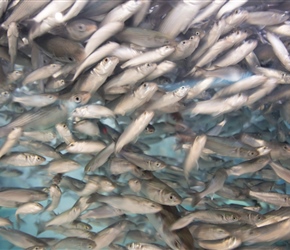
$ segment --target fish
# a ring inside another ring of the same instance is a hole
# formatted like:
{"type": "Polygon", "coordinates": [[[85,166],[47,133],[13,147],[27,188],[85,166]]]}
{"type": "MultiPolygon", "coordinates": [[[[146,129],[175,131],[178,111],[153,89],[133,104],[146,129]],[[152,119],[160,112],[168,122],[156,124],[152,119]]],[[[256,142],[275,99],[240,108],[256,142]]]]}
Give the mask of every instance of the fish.
{"type": "Polygon", "coordinates": [[[6,19],[5,20],[1,25],[4,29],[8,29],[8,26],[13,22],[17,22],[23,20],[28,17],[32,15],[41,9],[49,3],[50,1],[35,2],[35,4],[33,5],[28,1],[23,1],[17,5],[13,10],[13,11],[10,16],[6,19]]]}
{"type": "Polygon", "coordinates": [[[155,50],[149,51],[142,54],[127,61],[120,66],[123,69],[127,67],[131,67],[146,63],[152,63],[161,61],[167,57],[175,51],[175,49],[173,46],[167,45],[165,46],[163,46],[155,50]]]}
{"type": "Polygon", "coordinates": [[[205,209],[204,211],[200,210],[202,211],[197,211],[190,213],[183,217],[179,219],[170,226],[170,230],[176,230],[184,227],[192,222],[192,221],[197,220],[204,222],[211,223],[213,222],[217,224],[221,224],[234,223],[240,220],[241,216],[234,212],[223,211],[219,210],[210,210],[206,211],[205,209]]]}
{"type": "Polygon", "coordinates": [[[99,61],[109,55],[109,54],[120,46],[119,44],[112,42],[109,41],[109,42],[100,47],[86,58],[77,68],[72,80],[74,81],[81,73],[84,69],[99,61]]]}
{"type": "Polygon", "coordinates": [[[8,50],[10,57],[10,61],[12,65],[12,70],[14,67],[14,63],[16,59],[17,51],[18,41],[19,33],[17,25],[15,22],[11,22],[13,23],[10,23],[7,32],[8,42],[8,46],[9,50],[8,50]]]}
{"type": "Polygon", "coordinates": [[[81,91],[88,92],[92,94],[93,94],[104,84],[107,79],[113,72],[115,68],[119,62],[119,59],[116,57],[106,57],[95,67],[91,70],[89,75],[84,79],[81,79],[83,80],[77,82],[74,86],[75,91],[81,91]]]}
{"type": "Polygon", "coordinates": [[[175,206],[179,204],[181,204],[181,197],[172,189],[164,183],[156,178],[153,178],[149,180],[143,180],[133,179],[129,180],[129,186],[134,188],[130,188],[133,189],[137,188],[135,187],[140,185],[140,190],[138,190],[148,198],[160,204],[170,206],[175,206]]]}
{"type": "Polygon", "coordinates": [[[184,162],[184,174],[187,181],[189,181],[189,175],[191,170],[198,170],[198,159],[205,145],[207,139],[206,135],[201,135],[196,137],[188,153],[184,162]]]}
{"type": "Polygon", "coordinates": [[[87,118],[96,119],[96,118],[109,117],[114,118],[115,116],[113,112],[109,109],[101,105],[94,104],[96,105],[90,104],[92,105],[86,105],[75,109],[72,114],[73,117],[87,118]]]}
{"type": "Polygon", "coordinates": [[[2,156],[0,160],[0,163],[3,164],[21,167],[37,166],[44,162],[45,162],[45,158],[39,155],[30,153],[21,153],[13,152],[8,155],[2,156]]]}
{"type": "Polygon", "coordinates": [[[13,102],[16,102],[22,104],[26,106],[35,107],[44,107],[52,104],[56,102],[58,98],[57,97],[56,95],[50,94],[41,94],[39,95],[31,95],[15,96],[15,94],[12,98],[13,102]]]}
{"type": "Polygon", "coordinates": [[[3,145],[2,146],[0,150],[0,158],[4,155],[9,152],[12,147],[17,143],[20,138],[20,137],[22,134],[22,129],[20,127],[16,127],[7,135],[7,139],[3,145]]]}
{"type": "Polygon", "coordinates": [[[1,27],[0,32],[0,203],[2,214],[0,221],[1,248],[8,249],[12,246],[23,249],[170,249],[175,250],[204,249],[286,249],[289,238],[289,191],[287,187],[290,155],[289,136],[290,119],[289,106],[289,22],[289,2],[281,0],[253,2],[248,0],[230,1],[151,1],[147,0],[87,1],[5,1],[0,2],[1,27]]]}
{"type": "Polygon", "coordinates": [[[33,203],[26,203],[22,205],[20,205],[17,209],[15,213],[16,220],[19,228],[20,222],[20,214],[33,214],[41,212],[43,210],[43,206],[39,203],[35,203],[31,202],[33,203]]]}
{"type": "Polygon", "coordinates": [[[101,27],[108,23],[114,22],[115,21],[124,22],[137,12],[141,7],[141,1],[138,1],[130,0],[116,7],[109,12],[107,14],[100,24],[101,27]]]}
{"type": "Polygon", "coordinates": [[[112,102],[112,110],[115,114],[124,115],[129,114],[133,112],[151,99],[151,98],[157,90],[158,88],[157,84],[153,82],[145,82],[141,85],[131,93],[126,94],[121,97],[114,102],[114,105],[112,102]]]}
{"type": "Polygon", "coordinates": [[[68,237],[59,241],[54,245],[53,244],[52,249],[56,250],[57,249],[69,248],[74,249],[80,249],[78,250],[85,249],[93,249],[98,245],[92,240],[79,237],[68,237]]]}
{"type": "Polygon", "coordinates": [[[106,94],[108,94],[123,93],[119,89],[123,87],[133,87],[136,83],[144,78],[155,70],[157,66],[155,63],[146,63],[139,66],[130,68],[124,71],[107,82],[104,86],[104,90],[106,94]]]}
{"type": "Polygon", "coordinates": [[[163,208],[159,204],[155,202],[145,198],[139,196],[131,195],[109,196],[109,197],[93,194],[87,202],[91,203],[97,199],[97,201],[100,201],[110,205],[111,206],[115,208],[120,209],[129,213],[135,213],[146,214],[155,213],[161,210],[163,208]]]}
{"type": "Polygon", "coordinates": [[[70,40],[59,36],[53,35],[47,33],[43,35],[35,38],[34,41],[44,53],[49,56],[49,57],[54,58],[61,62],[67,62],[69,63],[78,62],[82,61],[85,57],[85,53],[84,48],[81,44],[75,41],[70,40]]]}
{"type": "Polygon", "coordinates": [[[116,38],[121,42],[127,42],[135,44],[139,46],[143,46],[149,48],[155,48],[160,47],[166,45],[170,43],[170,38],[168,37],[164,34],[160,32],[152,30],[143,29],[134,27],[125,27],[122,31],[116,34],[116,38]]]}
{"type": "Polygon", "coordinates": [[[124,24],[121,22],[111,22],[107,24],[98,29],[90,38],[87,43],[85,49],[85,53],[87,56],[91,54],[95,49],[105,41],[115,34],[120,32],[124,27],[124,24]]]}
{"type": "Polygon", "coordinates": [[[116,143],[115,150],[116,153],[119,153],[124,146],[133,141],[137,139],[137,138],[149,123],[153,117],[154,116],[154,112],[152,111],[145,111],[139,115],[123,132],[118,139],[116,143]]]}

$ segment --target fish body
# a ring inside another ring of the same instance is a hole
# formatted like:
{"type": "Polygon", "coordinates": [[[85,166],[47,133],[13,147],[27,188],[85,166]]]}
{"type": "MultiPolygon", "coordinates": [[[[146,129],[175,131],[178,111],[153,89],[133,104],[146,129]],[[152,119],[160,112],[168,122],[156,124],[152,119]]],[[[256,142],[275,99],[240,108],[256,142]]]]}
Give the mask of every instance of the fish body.
{"type": "Polygon", "coordinates": [[[129,143],[137,139],[138,137],[145,128],[149,123],[153,117],[154,116],[154,112],[152,111],[145,111],[137,117],[124,131],[120,136],[118,139],[117,144],[116,142],[115,152],[120,152],[123,147],[129,143]]]}

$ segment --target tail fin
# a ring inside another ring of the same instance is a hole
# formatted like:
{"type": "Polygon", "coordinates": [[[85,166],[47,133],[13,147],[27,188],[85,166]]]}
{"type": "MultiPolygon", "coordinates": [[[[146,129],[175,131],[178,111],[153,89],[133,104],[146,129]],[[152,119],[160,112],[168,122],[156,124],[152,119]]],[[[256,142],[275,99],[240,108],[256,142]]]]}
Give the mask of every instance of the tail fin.
{"type": "Polygon", "coordinates": [[[200,193],[196,193],[192,195],[192,202],[191,203],[192,207],[194,207],[200,202],[202,198],[201,199],[200,193]]]}

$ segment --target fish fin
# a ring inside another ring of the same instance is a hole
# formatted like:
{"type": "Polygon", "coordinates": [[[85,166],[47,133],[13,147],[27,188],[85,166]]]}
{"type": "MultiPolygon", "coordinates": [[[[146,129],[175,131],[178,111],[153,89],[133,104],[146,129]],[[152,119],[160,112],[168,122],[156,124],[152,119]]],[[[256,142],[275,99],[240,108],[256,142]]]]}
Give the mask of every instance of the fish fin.
{"type": "Polygon", "coordinates": [[[197,67],[193,67],[189,72],[185,74],[185,77],[195,75],[195,74],[197,71],[197,67]]]}

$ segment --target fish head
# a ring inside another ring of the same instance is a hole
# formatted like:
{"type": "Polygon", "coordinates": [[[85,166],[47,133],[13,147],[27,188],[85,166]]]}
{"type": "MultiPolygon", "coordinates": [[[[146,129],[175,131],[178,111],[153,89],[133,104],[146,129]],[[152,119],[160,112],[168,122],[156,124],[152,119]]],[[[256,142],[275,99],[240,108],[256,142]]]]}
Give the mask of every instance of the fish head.
{"type": "Polygon", "coordinates": [[[246,21],[247,17],[248,19],[248,13],[249,15],[248,11],[244,10],[237,8],[239,9],[234,10],[229,16],[225,18],[227,24],[232,25],[236,25],[234,24],[239,23],[245,21],[246,21]]]}
{"type": "Polygon", "coordinates": [[[149,93],[155,93],[157,91],[158,87],[156,83],[150,82],[146,82],[142,84],[138,89],[134,91],[134,95],[138,98],[143,99],[147,97],[149,93]]]}
{"type": "Polygon", "coordinates": [[[155,129],[153,125],[149,124],[148,124],[144,131],[144,134],[148,135],[149,134],[153,134],[155,131],[155,129]]]}
{"type": "Polygon", "coordinates": [[[11,91],[6,90],[2,90],[0,93],[0,104],[4,104],[6,102],[12,97],[11,92],[11,91]]]}
{"type": "Polygon", "coordinates": [[[31,154],[27,155],[27,156],[30,162],[38,165],[44,162],[45,161],[47,160],[43,157],[39,155],[36,155],[31,154]]]}
{"type": "Polygon", "coordinates": [[[60,194],[61,192],[60,187],[59,189],[58,185],[54,184],[52,184],[49,189],[51,195],[60,194]]]}
{"type": "Polygon", "coordinates": [[[77,20],[70,21],[67,23],[66,28],[68,32],[70,38],[76,41],[82,41],[87,38],[95,32],[98,28],[97,24],[94,21],[86,19],[75,19],[77,20]]]}
{"type": "Polygon", "coordinates": [[[142,65],[138,67],[137,66],[137,71],[143,74],[143,75],[147,75],[146,76],[152,72],[156,69],[157,65],[156,63],[146,63],[142,65]]]}
{"type": "Polygon", "coordinates": [[[181,41],[177,46],[176,49],[180,51],[184,51],[188,49],[190,47],[191,43],[191,41],[189,40],[185,40],[181,41]]]}
{"type": "Polygon", "coordinates": [[[141,204],[140,205],[144,207],[149,213],[156,213],[162,210],[162,206],[160,204],[153,202],[152,202],[148,200],[148,201],[141,202],[141,204]]]}
{"type": "Polygon", "coordinates": [[[85,104],[90,100],[91,96],[92,95],[88,92],[82,92],[74,94],[69,98],[69,101],[75,105],[76,106],[84,105],[85,104]]]}
{"type": "Polygon", "coordinates": [[[225,212],[221,214],[221,216],[223,219],[225,221],[229,223],[233,223],[239,221],[241,218],[241,216],[235,213],[230,213],[232,212],[223,211],[225,212]]]}
{"type": "Polygon", "coordinates": [[[189,86],[181,86],[180,88],[176,89],[173,93],[173,95],[178,97],[181,98],[185,97],[185,96],[188,92],[190,88],[189,86]]]}
{"type": "Polygon", "coordinates": [[[175,51],[175,47],[170,45],[165,45],[167,46],[164,46],[158,49],[158,51],[160,54],[160,55],[164,56],[168,56],[175,51]]]}
{"type": "Polygon", "coordinates": [[[182,200],[182,198],[176,193],[170,192],[167,194],[166,195],[165,199],[168,206],[169,204],[173,206],[175,206],[181,204],[182,200]]]}
{"type": "Polygon", "coordinates": [[[131,0],[127,2],[122,6],[130,12],[136,12],[140,7],[141,9],[141,7],[143,3],[142,2],[144,1],[140,0],[131,0]]]}
{"type": "Polygon", "coordinates": [[[166,166],[166,164],[160,161],[153,160],[149,160],[147,161],[148,169],[156,170],[160,170],[165,168],[166,166]]]}
{"type": "Polygon", "coordinates": [[[257,226],[257,223],[261,223],[262,221],[266,219],[266,216],[263,215],[259,213],[249,213],[248,216],[249,221],[254,225],[257,226]]]}
{"type": "Polygon", "coordinates": [[[135,192],[139,192],[141,189],[141,184],[140,180],[136,179],[138,178],[132,178],[134,179],[130,179],[128,183],[131,190],[135,192]]]}
{"type": "Polygon", "coordinates": [[[116,187],[116,185],[108,179],[106,178],[104,178],[100,180],[100,185],[102,190],[106,192],[110,192],[113,191],[116,187]]]}
{"type": "Polygon", "coordinates": [[[111,74],[114,69],[119,62],[119,59],[116,57],[106,57],[93,69],[93,73],[98,74],[102,74],[100,75],[107,74],[111,74]]]}

